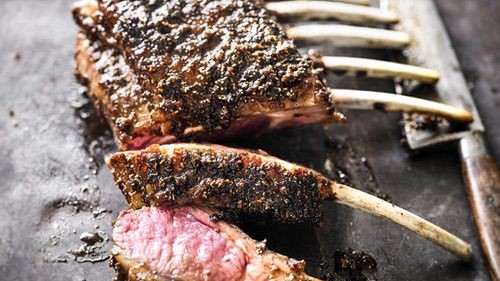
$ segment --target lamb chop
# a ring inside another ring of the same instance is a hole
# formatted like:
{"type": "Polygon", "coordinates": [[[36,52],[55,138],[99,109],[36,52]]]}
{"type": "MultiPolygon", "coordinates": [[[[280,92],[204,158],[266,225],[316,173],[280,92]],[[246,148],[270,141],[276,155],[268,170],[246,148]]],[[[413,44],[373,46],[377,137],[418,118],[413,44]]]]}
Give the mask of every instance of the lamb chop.
{"type": "Polygon", "coordinates": [[[215,223],[210,218],[215,212],[205,208],[182,207],[171,209],[152,207],[145,207],[138,210],[131,210],[122,212],[114,225],[113,238],[114,246],[112,250],[113,257],[112,263],[117,272],[116,281],[131,280],[193,280],[236,281],[291,280],[304,281],[320,281],[304,273],[305,262],[289,258],[266,249],[265,242],[256,242],[236,227],[220,221],[215,223]]]}
{"type": "MultiPolygon", "coordinates": [[[[341,121],[345,119],[333,109],[335,103],[351,106],[375,107],[381,103],[366,99],[364,95],[350,97],[351,92],[342,92],[340,101],[325,86],[323,79],[318,76],[320,65],[311,59],[303,57],[286,35],[284,29],[269,15],[267,10],[250,1],[155,1],[147,3],[138,1],[89,1],[81,2],[74,11],[75,18],[85,33],[79,35],[77,47],[77,76],[90,87],[90,97],[108,120],[121,149],[141,148],[153,143],[173,142],[179,139],[215,139],[260,132],[272,128],[327,121],[341,121]]],[[[468,112],[426,101],[426,106],[417,108],[423,111],[469,122],[471,117],[468,112]]],[[[396,102],[396,107],[386,106],[387,110],[411,110],[414,99],[409,98],[396,102]]]]}
{"type": "Polygon", "coordinates": [[[335,182],[310,169],[275,158],[260,151],[255,152],[216,145],[188,144],[171,144],[162,146],[154,145],[145,150],[114,153],[108,159],[108,165],[116,182],[132,208],[139,208],[145,206],[202,206],[227,211],[254,214],[264,214],[272,216],[276,220],[288,223],[305,222],[319,223],[322,215],[320,207],[323,200],[332,200],[395,222],[438,244],[465,261],[471,258],[471,246],[455,236],[435,225],[399,207],[363,192],[335,182]]]}

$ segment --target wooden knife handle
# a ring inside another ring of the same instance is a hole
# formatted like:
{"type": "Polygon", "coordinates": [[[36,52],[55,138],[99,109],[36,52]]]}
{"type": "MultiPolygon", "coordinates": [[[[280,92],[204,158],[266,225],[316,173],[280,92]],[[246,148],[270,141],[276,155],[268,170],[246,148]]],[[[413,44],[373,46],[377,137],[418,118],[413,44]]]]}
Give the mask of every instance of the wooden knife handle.
{"type": "Polygon", "coordinates": [[[486,151],[481,134],[472,135],[461,140],[462,165],[465,182],[470,203],[474,217],[481,245],[489,267],[490,275],[493,281],[500,281],[500,179],[499,172],[492,157],[486,151]]]}

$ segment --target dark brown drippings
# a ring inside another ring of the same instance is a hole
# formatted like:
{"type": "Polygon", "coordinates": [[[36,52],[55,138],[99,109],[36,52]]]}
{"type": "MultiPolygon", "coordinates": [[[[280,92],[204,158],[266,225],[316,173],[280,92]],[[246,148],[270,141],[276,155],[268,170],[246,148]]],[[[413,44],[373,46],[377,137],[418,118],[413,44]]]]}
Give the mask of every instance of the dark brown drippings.
{"type": "Polygon", "coordinates": [[[103,242],[104,240],[98,233],[92,232],[94,233],[85,232],[80,235],[80,240],[84,242],[88,245],[93,245],[99,242],[103,242]]]}
{"type": "Polygon", "coordinates": [[[371,256],[361,251],[354,250],[350,248],[343,248],[345,249],[335,251],[334,255],[327,261],[325,261],[323,269],[326,272],[323,278],[327,280],[344,281],[365,281],[369,279],[366,276],[367,273],[372,273],[377,270],[377,264],[375,259],[371,256]]]}
{"type": "Polygon", "coordinates": [[[22,56],[20,52],[18,51],[17,50],[14,54],[14,60],[18,61],[21,60],[22,56]]]}

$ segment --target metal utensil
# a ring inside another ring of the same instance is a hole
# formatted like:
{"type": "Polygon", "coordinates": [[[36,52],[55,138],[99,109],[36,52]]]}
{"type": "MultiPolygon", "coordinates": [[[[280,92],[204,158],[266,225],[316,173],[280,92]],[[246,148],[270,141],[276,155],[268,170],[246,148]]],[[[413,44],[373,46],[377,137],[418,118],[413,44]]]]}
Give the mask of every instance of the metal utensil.
{"type": "Polygon", "coordinates": [[[473,114],[475,121],[457,130],[452,124],[448,123],[416,129],[409,115],[405,116],[405,130],[409,146],[413,149],[418,149],[450,141],[457,141],[462,161],[463,174],[482,249],[488,263],[491,277],[495,281],[500,280],[500,183],[498,170],[492,158],[488,153],[483,140],[484,128],[470,92],[468,88],[445,28],[440,18],[436,7],[432,0],[408,1],[388,0],[383,2],[401,17],[402,21],[394,28],[408,33],[411,39],[408,48],[405,52],[410,63],[431,68],[440,72],[442,78],[435,86],[438,97],[444,103],[466,109],[473,114]]]}

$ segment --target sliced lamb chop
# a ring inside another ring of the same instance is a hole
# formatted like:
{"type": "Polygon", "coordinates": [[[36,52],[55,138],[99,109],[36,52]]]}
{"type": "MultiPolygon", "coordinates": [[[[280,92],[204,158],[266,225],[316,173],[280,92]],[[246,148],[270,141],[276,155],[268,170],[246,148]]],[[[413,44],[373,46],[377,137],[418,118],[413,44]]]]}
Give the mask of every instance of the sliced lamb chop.
{"type": "Polygon", "coordinates": [[[145,207],[139,210],[122,212],[114,225],[113,238],[114,246],[112,250],[113,258],[112,263],[117,272],[116,281],[153,280],[222,281],[257,281],[280,280],[315,281],[319,280],[304,273],[305,262],[292,259],[266,249],[265,243],[254,241],[235,226],[222,222],[214,222],[209,218],[215,213],[207,209],[190,207],[168,208],[145,207]]]}
{"type": "Polygon", "coordinates": [[[407,211],[380,199],[344,185],[332,181],[310,169],[275,158],[262,152],[254,152],[215,145],[185,144],[172,144],[163,146],[155,145],[145,150],[116,153],[109,157],[108,165],[118,186],[126,197],[132,208],[138,208],[144,206],[167,206],[190,205],[204,206],[234,212],[267,214],[282,222],[294,223],[303,221],[318,223],[321,217],[321,200],[333,200],[395,222],[438,244],[464,260],[471,259],[471,246],[457,237],[429,222],[407,211]]]}

